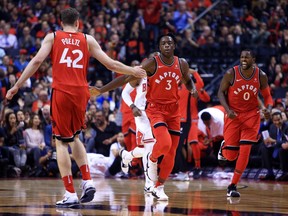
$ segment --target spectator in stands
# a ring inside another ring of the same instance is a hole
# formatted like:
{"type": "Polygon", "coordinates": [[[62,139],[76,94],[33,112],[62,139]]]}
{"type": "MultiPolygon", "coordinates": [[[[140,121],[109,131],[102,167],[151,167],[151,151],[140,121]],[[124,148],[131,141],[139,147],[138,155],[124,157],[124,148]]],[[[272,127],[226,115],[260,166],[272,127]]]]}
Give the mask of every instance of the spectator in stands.
{"type": "Polygon", "coordinates": [[[280,64],[276,64],[275,67],[275,73],[273,81],[273,83],[269,86],[273,89],[277,88],[278,87],[282,87],[280,86],[284,85],[284,77],[282,69],[282,65],[280,64]]]}
{"type": "Polygon", "coordinates": [[[19,109],[16,113],[17,124],[19,125],[20,128],[20,126],[23,127],[23,131],[24,130],[28,127],[28,123],[26,121],[25,123],[25,118],[24,111],[20,109],[20,111],[19,109]]]}
{"type": "MultiPolygon", "coordinates": [[[[43,169],[46,170],[48,176],[56,177],[60,177],[59,168],[57,162],[56,146],[55,139],[52,139],[51,142],[52,149],[49,150],[41,156],[39,161],[42,166],[43,169]]],[[[71,161],[72,165],[71,164],[72,173],[73,177],[78,177],[77,174],[78,176],[79,169],[75,161],[72,156],[72,154],[70,154],[71,161]]]]}
{"type": "Polygon", "coordinates": [[[9,112],[5,115],[4,130],[4,145],[8,147],[9,151],[13,157],[14,162],[15,166],[19,168],[24,169],[27,159],[27,154],[25,149],[25,145],[23,135],[23,127],[19,127],[17,124],[16,116],[14,112],[9,112]]]}
{"type": "Polygon", "coordinates": [[[29,53],[33,53],[33,49],[35,49],[35,38],[30,34],[31,30],[30,32],[30,28],[29,26],[25,26],[22,31],[22,35],[18,40],[19,44],[19,48],[22,49],[26,49],[29,53]]]}
{"type": "Polygon", "coordinates": [[[161,14],[160,25],[160,33],[162,34],[166,34],[170,32],[176,33],[174,32],[176,32],[176,28],[174,23],[173,16],[171,11],[169,11],[165,12],[162,16],[161,14]]]}
{"type": "MultiPolygon", "coordinates": [[[[9,107],[7,108],[13,109],[15,112],[19,110],[20,109],[22,109],[21,104],[19,104],[20,100],[18,100],[22,98],[21,92],[20,91],[15,95],[16,97],[10,100],[7,106],[9,107]]],[[[7,87],[6,90],[10,89],[15,84],[17,80],[15,75],[13,74],[9,74],[8,77],[8,83],[6,87],[7,87]]],[[[6,92],[5,93],[6,95],[6,92]]]]}
{"type": "Polygon", "coordinates": [[[251,38],[250,40],[250,36],[247,32],[245,28],[242,28],[242,26],[238,24],[236,24],[235,26],[234,24],[233,32],[232,32],[234,37],[234,41],[235,45],[240,46],[242,48],[247,45],[250,44],[251,38]]]}
{"type": "Polygon", "coordinates": [[[258,177],[262,180],[275,180],[275,175],[273,171],[273,161],[280,161],[280,167],[283,172],[281,176],[277,177],[276,181],[288,181],[288,141],[287,137],[288,133],[288,121],[284,122],[280,111],[275,110],[271,117],[272,121],[272,125],[270,127],[269,131],[269,135],[265,140],[264,138],[264,143],[262,149],[262,157],[263,165],[269,172],[264,176],[258,177]]]}
{"type": "Polygon", "coordinates": [[[181,56],[185,58],[189,58],[193,56],[193,55],[197,55],[197,49],[199,46],[197,42],[197,38],[195,37],[191,28],[186,28],[184,32],[184,38],[178,41],[180,41],[180,48],[181,56]]]}
{"type": "Polygon", "coordinates": [[[27,165],[29,165],[32,169],[32,171],[37,172],[40,168],[39,160],[41,155],[41,151],[44,151],[45,148],[47,148],[45,144],[44,139],[43,131],[41,127],[41,122],[40,118],[38,114],[34,114],[31,118],[27,129],[24,130],[23,134],[25,142],[27,155],[27,165]]]}
{"type": "Polygon", "coordinates": [[[32,108],[32,104],[38,99],[40,91],[41,91],[42,88],[43,90],[43,86],[40,82],[36,82],[33,84],[32,91],[30,92],[26,92],[24,95],[24,110],[29,110],[27,109],[31,110],[32,108]]]}
{"type": "Polygon", "coordinates": [[[111,98],[109,92],[106,92],[102,94],[96,99],[97,105],[97,109],[102,109],[102,108],[103,103],[106,99],[109,103],[113,101],[112,96],[111,98]]]}
{"type": "Polygon", "coordinates": [[[176,31],[178,34],[182,34],[187,27],[192,26],[193,22],[192,17],[188,10],[187,11],[186,2],[183,0],[179,0],[177,3],[177,9],[173,14],[173,20],[176,30],[176,31]]]}
{"type": "Polygon", "coordinates": [[[10,55],[4,55],[2,59],[2,64],[1,62],[0,68],[4,70],[5,74],[9,73],[8,72],[8,66],[12,63],[12,59],[8,56],[10,55]]]}
{"type": "Polygon", "coordinates": [[[49,98],[50,98],[52,90],[51,88],[53,80],[52,75],[52,68],[51,66],[46,70],[44,71],[44,75],[40,80],[40,82],[45,89],[47,89],[48,94],[49,98]]]}
{"type": "Polygon", "coordinates": [[[48,97],[48,93],[46,89],[41,89],[43,90],[40,90],[38,99],[35,100],[32,105],[32,113],[38,113],[40,109],[41,109],[46,105],[50,105],[50,101],[48,97]]]}
{"type": "MultiPolygon", "coordinates": [[[[95,140],[94,140],[96,136],[96,132],[94,128],[92,128],[92,119],[91,112],[87,111],[85,115],[85,122],[86,128],[82,130],[80,134],[79,133],[79,138],[85,146],[87,154],[88,153],[96,153],[95,144],[95,140]]],[[[96,110],[95,111],[96,113],[96,110]]]]}
{"type": "Polygon", "coordinates": [[[145,55],[147,50],[145,50],[144,45],[144,41],[145,37],[143,37],[144,35],[143,36],[144,33],[139,20],[136,19],[133,23],[131,29],[129,36],[129,38],[126,43],[125,48],[126,60],[127,64],[132,64],[130,63],[134,60],[138,60],[139,61],[143,59],[145,55]]]}
{"type": "Polygon", "coordinates": [[[7,177],[7,173],[9,162],[10,155],[9,152],[8,148],[5,146],[4,145],[4,139],[5,135],[3,129],[4,128],[0,128],[0,168],[1,166],[0,173],[0,178],[5,178],[7,177]]]}
{"type": "Polygon", "coordinates": [[[46,146],[51,149],[52,148],[51,144],[52,136],[52,127],[50,111],[50,105],[46,104],[39,110],[39,115],[41,123],[41,128],[43,129],[44,141],[46,146]]]}
{"type": "Polygon", "coordinates": [[[0,47],[4,49],[7,54],[14,54],[16,53],[12,51],[18,49],[18,43],[17,39],[15,35],[10,33],[10,28],[11,28],[10,24],[6,24],[4,27],[4,30],[2,35],[0,35],[0,47]]]}
{"type": "Polygon", "coordinates": [[[111,116],[112,114],[112,116],[114,115],[112,110],[116,109],[115,108],[115,104],[113,99],[110,103],[109,100],[104,100],[102,104],[102,110],[104,115],[107,120],[109,120],[111,116]]]}
{"type": "Polygon", "coordinates": [[[258,25],[260,26],[258,31],[256,31],[252,38],[252,41],[251,42],[256,45],[261,45],[265,44],[264,45],[268,44],[268,39],[271,33],[268,31],[267,30],[267,24],[265,22],[262,22],[258,25]]]}
{"type": "Polygon", "coordinates": [[[117,135],[120,131],[116,124],[113,122],[108,122],[105,117],[103,111],[99,110],[98,110],[95,115],[95,120],[96,120],[95,124],[92,124],[92,128],[96,129],[95,145],[96,152],[105,156],[109,156],[110,148],[111,144],[115,142],[117,138],[117,135]]]}
{"type": "Polygon", "coordinates": [[[149,42],[145,43],[145,49],[146,51],[151,50],[155,50],[156,47],[155,47],[159,33],[160,14],[162,7],[161,1],[159,0],[151,0],[145,1],[147,0],[142,0],[138,2],[139,6],[143,11],[143,16],[145,24],[145,32],[147,35],[146,37],[149,42]]]}
{"type": "Polygon", "coordinates": [[[22,72],[28,64],[27,57],[27,50],[25,49],[20,49],[19,52],[19,56],[21,56],[17,59],[15,59],[14,64],[14,65],[19,69],[17,70],[22,72]]]}

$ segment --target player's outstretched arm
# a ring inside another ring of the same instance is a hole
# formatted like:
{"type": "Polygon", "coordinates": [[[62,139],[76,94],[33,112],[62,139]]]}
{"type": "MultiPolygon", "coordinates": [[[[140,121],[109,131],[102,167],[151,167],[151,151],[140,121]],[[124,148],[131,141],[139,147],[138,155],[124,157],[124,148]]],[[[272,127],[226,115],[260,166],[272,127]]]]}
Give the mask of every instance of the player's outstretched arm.
{"type": "Polygon", "coordinates": [[[11,100],[13,96],[17,93],[19,88],[23,86],[27,79],[31,77],[37,70],[45,59],[50,53],[52,48],[54,38],[53,33],[48,33],[50,34],[47,34],[42,43],[41,47],[35,56],[29,63],[18,80],[12,88],[7,92],[6,97],[9,100],[11,100]]]}
{"type": "Polygon", "coordinates": [[[103,51],[98,43],[91,35],[87,35],[88,48],[91,55],[99,61],[106,67],[110,70],[118,73],[123,74],[131,75],[137,77],[142,78],[146,76],[146,71],[140,66],[131,67],[124,64],[118,61],[112,59],[103,51]]]}

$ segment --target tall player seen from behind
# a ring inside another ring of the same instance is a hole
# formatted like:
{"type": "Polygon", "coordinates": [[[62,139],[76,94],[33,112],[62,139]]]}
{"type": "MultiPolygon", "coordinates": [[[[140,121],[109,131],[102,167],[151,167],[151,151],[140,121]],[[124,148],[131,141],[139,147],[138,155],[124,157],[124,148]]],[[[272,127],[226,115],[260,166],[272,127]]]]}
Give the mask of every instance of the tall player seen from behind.
{"type": "Polygon", "coordinates": [[[77,10],[73,8],[67,8],[61,12],[61,24],[64,29],[55,32],[47,34],[43,41],[41,48],[27,66],[19,79],[16,83],[7,93],[6,97],[9,101],[15,95],[28,78],[33,75],[48,55],[51,54],[53,79],[51,105],[51,112],[53,132],[56,139],[57,160],[60,172],[65,188],[64,199],[56,203],[56,207],[68,207],[79,202],[77,195],[74,188],[71,170],[71,160],[68,151],[68,144],[71,148],[73,157],[80,169],[82,176],[82,182],[81,184],[82,194],[79,201],[83,203],[93,200],[96,189],[91,178],[89,168],[87,162],[87,155],[83,144],[79,139],[78,135],[84,126],[84,120],[87,103],[90,96],[89,91],[88,84],[86,79],[88,63],[90,56],[94,57],[110,70],[125,74],[134,75],[141,78],[147,75],[145,71],[139,67],[132,68],[112,59],[105,54],[95,39],[91,36],[78,32],[79,22],[79,14],[77,10]]]}
{"type": "Polygon", "coordinates": [[[240,194],[237,190],[237,184],[239,181],[244,170],[245,170],[248,163],[251,149],[251,145],[257,143],[258,139],[258,133],[260,125],[260,114],[258,100],[258,94],[260,90],[264,100],[266,109],[264,111],[264,115],[269,116],[273,103],[269,88],[267,75],[259,68],[255,64],[255,57],[253,51],[249,50],[243,50],[241,53],[239,66],[235,66],[227,71],[222,80],[220,86],[218,93],[218,97],[226,112],[224,119],[224,140],[221,145],[218,155],[218,160],[227,160],[231,161],[236,160],[236,165],[231,183],[227,189],[227,197],[240,197],[240,194]]]}

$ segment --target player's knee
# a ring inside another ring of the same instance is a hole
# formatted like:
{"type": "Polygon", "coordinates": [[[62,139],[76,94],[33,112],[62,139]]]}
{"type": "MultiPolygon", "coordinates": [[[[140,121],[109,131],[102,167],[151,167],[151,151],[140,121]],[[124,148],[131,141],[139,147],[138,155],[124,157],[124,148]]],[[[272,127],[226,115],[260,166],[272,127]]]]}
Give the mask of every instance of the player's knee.
{"type": "Polygon", "coordinates": [[[232,161],[236,160],[238,158],[239,152],[238,150],[223,149],[222,152],[223,155],[227,160],[232,161]]]}

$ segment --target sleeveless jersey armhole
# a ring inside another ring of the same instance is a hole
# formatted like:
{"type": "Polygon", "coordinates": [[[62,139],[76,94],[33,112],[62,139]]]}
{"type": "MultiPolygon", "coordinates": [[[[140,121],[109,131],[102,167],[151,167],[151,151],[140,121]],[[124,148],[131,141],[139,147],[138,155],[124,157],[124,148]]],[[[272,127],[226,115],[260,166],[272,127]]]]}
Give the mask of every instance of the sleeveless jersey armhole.
{"type": "MultiPolygon", "coordinates": [[[[180,69],[180,71],[183,78],[183,75],[181,63],[179,57],[177,57],[180,69]]],[[[189,76],[190,76],[190,75],[189,74],[189,76]]]]}
{"type": "Polygon", "coordinates": [[[232,75],[234,75],[233,78],[232,83],[230,83],[230,87],[231,85],[232,87],[235,82],[236,76],[236,72],[237,68],[236,67],[238,66],[236,66],[232,68],[233,70],[232,69],[233,73],[232,75]]]}
{"type": "Polygon", "coordinates": [[[157,61],[155,57],[153,57],[153,59],[155,63],[155,67],[154,72],[146,76],[150,77],[152,76],[156,73],[158,66],[158,65],[157,61]]]}

